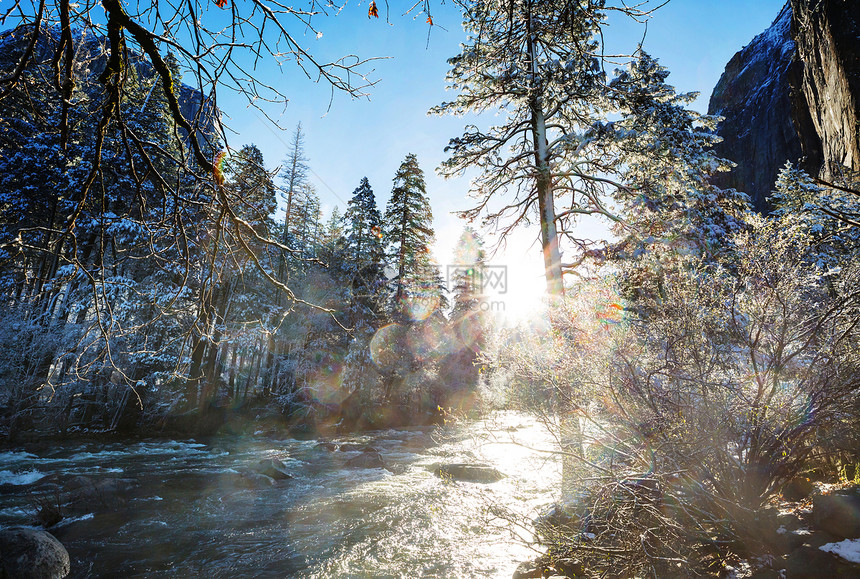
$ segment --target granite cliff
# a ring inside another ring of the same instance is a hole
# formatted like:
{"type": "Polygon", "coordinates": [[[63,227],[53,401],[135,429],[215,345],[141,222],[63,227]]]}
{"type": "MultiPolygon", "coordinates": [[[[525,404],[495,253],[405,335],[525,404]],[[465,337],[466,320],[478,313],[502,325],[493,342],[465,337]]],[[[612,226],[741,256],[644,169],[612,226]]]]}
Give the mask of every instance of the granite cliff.
{"type": "Polygon", "coordinates": [[[770,28],[757,36],[730,60],[710,99],[709,113],[725,117],[718,130],[724,141],[716,148],[719,154],[737,163],[737,167],[730,173],[719,176],[716,181],[720,187],[733,187],[749,194],[757,211],[767,212],[767,200],[780,169],[787,160],[799,165],[812,175],[829,178],[848,172],[860,171],[860,65],[860,0],[792,0],[784,6],[770,28]]]}
{"type": "Polygon", "coordinates": [[[793,20],[792,32],[799,60],[804,64],[800,88],[812,120],[820,145],[819,171],[823,177],[837,176],[846,169],[860,172],[860,0],[828,0],[822,1],[792,0],[793,20]]]}

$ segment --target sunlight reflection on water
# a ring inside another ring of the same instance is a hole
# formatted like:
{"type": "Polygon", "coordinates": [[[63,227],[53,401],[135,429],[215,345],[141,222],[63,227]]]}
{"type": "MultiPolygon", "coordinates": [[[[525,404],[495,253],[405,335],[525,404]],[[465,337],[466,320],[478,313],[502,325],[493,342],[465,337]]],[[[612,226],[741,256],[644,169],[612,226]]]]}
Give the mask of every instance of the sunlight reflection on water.
{"type": "Polygon", "coordinates": [[[510,578],[519,563],[536,556],[524,541],[530,539],[530,532],[497,515],[506,512],[520,523],[530,521],[554,498],[560,479],[560,464],[551,452],[553,440],[543,427],[519,413],[497,413],[486,420],[452,429],[440,435],[441,443],[431,448],[402,476],[392,476],[358,485],[343,497],[348,504],[369,503],[378,507],[365,515],[365,527],[344,544],[338,554],[312,567],[308,576],[321,579],[327,577],[369,577],[510,578]],[[444,462],[474,462],[492,465],[508,476],[494,484],[445,482],[433,475],[434,466],[444,462]]]}
{"type": "MultiPolygon", "coordinates": [[[[206,575],[216,577],[390,578],[510,578],[519,563],[536,555],[520,537],[529,539],[528,522],[557,497],[561,469],[554,455],[540,450],[553,450],[553,438],[529,417],[514,413],[496,413],[484,421],[454,424],[438,431],[418,428],[370,432],[329,441],[238,437],[217,439],[206,445],[191,441],[155,441],[132,444],[68,443],[35,453],[4,453],[0,468],[17,474],[33,471],[58,476],[127,477],[137,483],[127,505],[112,513],[95,504],[56,529],[73,560],[71,577],[102,576],[149,577],[182,577],[206,575]],[[498,469],[507,477],[491,484],[446,481],[433,474],[438,465],[447,463],[483,463],[498,469]],[[263,458],[280,458],[294,478],[251,488],[242,476],[263,458]],[[371,445],[396,474],[380,468],[357,468],[345,464],[371,445]],[[506,512],[524,527],[512,525],[506,512]],[[104,474],[107,467],[122,474],[104,474]]],[[[24,487],[0,497],[0,525],[32,523],[32,505],[24,487]]]]}

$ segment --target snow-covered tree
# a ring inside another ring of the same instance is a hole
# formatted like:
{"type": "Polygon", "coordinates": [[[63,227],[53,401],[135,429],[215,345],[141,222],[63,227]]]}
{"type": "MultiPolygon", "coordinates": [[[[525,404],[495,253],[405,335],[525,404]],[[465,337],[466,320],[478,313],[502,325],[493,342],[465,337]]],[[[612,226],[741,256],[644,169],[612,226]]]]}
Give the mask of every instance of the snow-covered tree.
{"type": "MultiPolygon", "coordinates": [[[[236,214],[252,228],[258,237],[266,239],[274,228],[273,220],[277,202],[275,186],[271,176],[265,167],[262,153],[254,144],[243,146],[235,155],[228,156],[224,171],[227,181],[225,185],[234,204],[236,214]]],[[[260,241],[251,235],[256,246],[260,246],[260,241]]]]}
{"type": "Polygon", "coordinates": [[[451,351],[441,363],[444,382],[452,393],[457,391],[466,392],[473,390],[478,383],[479,373],[478,358],[485,346],[491,323],[488,313],[484,294],[485,256],[482,240],[472,227],[466,226],[454,250],[454,262],[453,279],[449,280],[453,294],[453,305],[449,318],[448,331],[451,347],[451,351]]]}
{"type": "MultiPolygon", "coordinates": [[[[209,403],[221,394],[222,374],[230,370],[231,394],[235,396],[235,369],[226,369],[228,359],[238,358],[238,348],[250,338],[248,328],[254,328],[255,332],[269,328],[277,307],[274,290],[261,273],[261,268],[273,276],[277,265],[275,254],[264,240],[269,239],[274,226],[273,216],[276,205],[275,187],[271,176],[266,170],[262,154],[255,145],[246,145],[225,160],[223,167],[224,182],[220,186],[220,192],[231,199],[235,219],[225,219],[223,215],[213,217],[211,234],[205,239],[208,259],[204,269],[210,274],[200,282],[200,313],[197,326],[198,330],[192,340],[187,398],[190,406],[208,407],[209,403]]],[[[258,332],[252,337],[259,339],[258,332]]]]}
{"type": "Polygon", "coordinates": [[[424,175],[414,154],[409,154],[395,173],[392,196],[387,205],[384,219],[383,238],[388,248],[388,264],[394,271],[394,277],[389,281],[393,287],[393,300],[390,310],[394,319],[405,321],[425,319],[444,308],[442,289],[443,282],[436,263],[432,258],[431,249],[434,239],[431,207],[427,196],[424,175]]]}
{"type": "Polygon", "coordinates": [[[616,213],[622,218],[614,225],[614,232],[620,240],[609,247],[602,256],[623,262],[625,292],[631,299],[646,293],[659,293],[663,277],[687,261],[705,258],[712,260],[729,250],[732,235],[742,230],[748,206],[748,196],[733,190],[721,190],[710,183],[710,176],[729,169],[729,162],[716,156],[712,148],[719,138],[714,132],[718,119],[685,108],[695,97],[696,93],[678,94],[666,81],[669,71],[648,54],[641,52],[625,69],[617,70],[609,86],[612,91],[610,99],[620,120],[602,124],[593,139],[596,145],[619,159],[623,168],[620,178],[623,184],[614,191],[613,198],[616,213]]]}
{"type": "Polygon", "coordinates": [[[328,220],[322,227],[322,234],[319,246],[318,255],[319,259],[327,266],[330,271],[342,272],[347,265],[346,260],[346,248],[345,227],[344,218],[340,211],[339,207],[335,206],[332,211],[328,220]]]}
{"type": "Polygon", "coordinates": [[[320,199],[314,186],[309,182],[297,187],[293,194],[291,214],[287,223],[289,233],[287,234],[288,245],[292,251],[287,257],[288,261],[292,260],[292,267],[301,269],[307,266],[307,261],[315,258],[321,230],[321,210],[320,199]]]}
{"type": "MultiPolygon", "coordinates": [[[[500,226],[505,235],[517,225],[538,218],[548,293],[556,297],[563,294],[561,253],[559,231],[584,247],[572,232],[577,216],[598,214],[614,219],[603,195],[614,188],[614,162],[592,145],[595,125],[607,119],[606,89],[601,64],[600,28],[606,9],[604,2],[570,2],[566,0],[473,0],[464,3],[464,26],[469,36],[460,54],[450,59],[449,87],[459,92],[456,99],[433,108],[432,113],[456,115],[500,111],[502,123],[486,128],[468,124],[463,135],[452,139],[446,149],[451,154],[439,170],[448,177],[476,167],[481,173],[472,181],[472,194],[479,201],[475,207],[462,213],[470,221],[484,215],[484,221],[500,226]]],[[[633,14],[640,9],[620,6],[616,10],[633,14]]]]}
{"type": "Polygon", "coordinates": [[[384,294],[385,281],[384,270],[385,250],[383,242],[382,219],[375,197],[367,178],[363,178],[350,200],[344,217],[346,242],[345,267],[351,281],[353,307],[359,309],[350,317],[354,323],[356,316],[362,316],[372,325],[378,325],[385,313],[384,294]]]}
{"type": "Polygon", "coordinates": [[[282,166],[281,178],[284,184],[284,190],[282,194],[282,200],[285,204],[284,235],[284,242],[287,242],[293,220],[292,214],[294,197],[301,188],[309,184],[308,174],[309,170],[308,160],[304,150],[304,134],[300,121],[294,131],[288,147],[287,154],[282,166]]]}
{"type": "Polygon", "coordinates": [[[483,241],[476,231],[470,226],[466,226],[457,243],[454,250],[454,279],[450,281],[454,297],[454,305],[449,319],[455,320],[480,310],[483,293],[485,259],[486,255],[483,246],[483,241]]]}
{"type": "MultiPolygon", "coordinates": [[[[194,293],[184,291],[190,270],[203,258],[200,246],[209,196],[205,187],[194,187],[181,161],[185,151],[169,112],[164,88],[153,81],[151,65],[137,57],[120,80],[126,98],[122,101],[121,120],[96,127],[98,116],[92,113],[106,97],[94,72],[104,62],[98,39],[85,31],[75,33],[69,46],[83,56],[71,66],[71,92],[66,100],[56,100],[52,63],[35,58],[21,74],[28,87],[17,86],[0,103],[0,125],[12,127],[41,122],[30,135],[6,130],[0,148],[0,163],[6,163],[2,186],[7,195],[29,197],[31,202],[44,203],[44,211],[31,206],[25,220],[14,218],[12,205],[4,206],[2,244],[13,259],[3,265],[4,272],[19,272],[32,281],[14,298],[25,319],[37,314],[43,317],[45,331],[63,337],[61,351],[43,352],[29,363],[35,385],[68,386],[59,390],[58,402],[70,400],[65,421],[72,413],[75,397],[95,391],[92,384],[116,384],[103,393],[135,386],[135,404],[163,385],[177,368],[182,337],[188,328],[194,293]],[[7,153],[17,148],[31,153],[30,163],[7,153]],[[43,140],[43,147],[30,147],[32,136],[43,140]],[[92,157],[98,157],[99,171],[91,170],[92,157]]],[[[13,33],[1,40],[12,55],[22,46],[13,33]]],[[[41,40],[40,55],[58,40],[53,31],[41,40]]],[[[165,65],[176,68],[169,57],[165,65]]]]}
{"type": "Polygon", "coordinates": [[[769,200],[774,209],[772,215],[776,218],[783,218],[789,215],[795,215],[802,230],[816,249],[815,254],[810,256],[820,267],[838,269],[857,258],[860,245],[860,207],[856,194],[846,190],[816,182],[806,172],[787,162],[778,176],[773,193],[769,200]]]}

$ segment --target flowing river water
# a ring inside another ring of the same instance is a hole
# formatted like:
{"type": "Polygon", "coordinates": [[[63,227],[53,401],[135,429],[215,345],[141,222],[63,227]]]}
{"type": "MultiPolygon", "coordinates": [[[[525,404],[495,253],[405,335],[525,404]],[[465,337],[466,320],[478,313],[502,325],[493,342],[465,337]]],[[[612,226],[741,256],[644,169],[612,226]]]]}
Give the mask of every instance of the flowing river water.
{"type": "Polygon", "coordinates": [[[102,443],[76,442],[0,452],[0,525],[34,525],[34,498],[40,488],[54,488],[45,482],[81,474],[89,480],[123,479],[130,487],[110,509],[96,499],[49,529],[71,553],[72,577],[283,577],[320,578],[511,578],[518,564],[535,556],[524,540],[530,537],[528,522],[558,497],[560,469],[549,433],[526,415],[498,412],[485,419],[441,428],[390,429],[323,441],[271,436],[220,438],[202,442],[191,440],[162,440],[102,443]],[[485,463],[507,475],[502,480],[488,484],[450,481],[433,475],[437,465],[448,463],[485,463]],[[250,486],[242,475],[266,458],[279,458],[294,478],[250,486]],[[346,465],[368,445],[378,451],[388,469],[346,465]]]}

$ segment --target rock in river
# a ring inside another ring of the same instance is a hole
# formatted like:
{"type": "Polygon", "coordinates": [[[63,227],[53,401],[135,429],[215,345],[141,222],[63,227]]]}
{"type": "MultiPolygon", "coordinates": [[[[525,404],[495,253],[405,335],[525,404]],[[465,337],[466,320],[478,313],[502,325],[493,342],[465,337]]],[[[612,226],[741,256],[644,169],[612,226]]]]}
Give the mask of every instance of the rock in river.
{"type": "Polygon", "coordinates": [[[364,450],[360,455],[353,457],[346,461],[346,466],[364,468],[377,468],[388,469],[388,467],[378,451],[369,447],[364,450]]]}
{"type": "Polygon", "coordinates": [[[13,527],[0,531],[0,577],[22,579],[57,579],[65,577],[70,571],[70,562],[68,553],[61,543],[48,532],[27,528],[19,528],[13,527]]]}
{"type": "Polygon", "coordinates": [[[446,464],[438,467],[433,473],[440,478],[449,478],[456,481],[482,483],[493,483],[505,478],[505,475],[489,465],[477,464],[446,464]]]}
{"type": "Polygon", "coordinates": [[[260,461],[255,468],[256,472],[276,480],[283,480],[293,478],[282,461],[276,459],[264,459],[260,461]]]}

